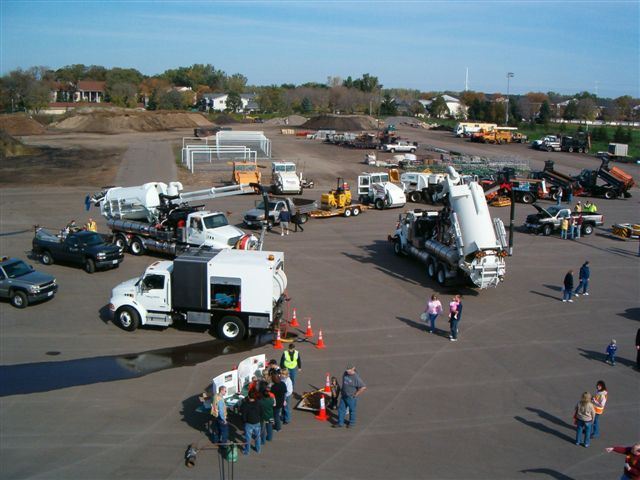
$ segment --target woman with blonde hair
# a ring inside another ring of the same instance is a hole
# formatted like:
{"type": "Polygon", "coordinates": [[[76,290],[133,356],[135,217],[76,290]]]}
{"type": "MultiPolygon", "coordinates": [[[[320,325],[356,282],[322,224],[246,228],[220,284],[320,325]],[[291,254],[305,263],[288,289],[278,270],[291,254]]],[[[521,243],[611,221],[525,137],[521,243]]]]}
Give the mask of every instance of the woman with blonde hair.
{"type": "Polygon", "coordinates": [[[592,403],[592,398],[590,392],[583,392],[581,399],[576,406],[574,417],[576,421],[576,446],[581,444],[580,440],[584,433],[584,443],[582,443],[585,448],[589,447],[592,424],[596,414],[595,409],[592,403]]]}

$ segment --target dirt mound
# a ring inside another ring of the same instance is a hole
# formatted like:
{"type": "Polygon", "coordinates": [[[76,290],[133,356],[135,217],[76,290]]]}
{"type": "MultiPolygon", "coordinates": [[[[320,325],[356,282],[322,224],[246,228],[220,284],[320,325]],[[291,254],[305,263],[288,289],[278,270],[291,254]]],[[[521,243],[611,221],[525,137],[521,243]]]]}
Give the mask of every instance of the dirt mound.
{"type": "Polygon", "coordinates": [[[291,115],[287,117],[282,117],[270,119],[264,122],[265,125],[276,126],[286,126],[284,125],[293,126],[300,126],[309,120],[303,116],[297,115],[291,115]]]}
{"type": "Polygon", "coordinates": [[[321,129],[341,131],[352,131],[373,130],[377,130],[377,121],[373,118],[369,116],[355,115],[322,115],[314,117],[300,127],[307,129],[312,129],[316,130],[321,129]]]}
{"type": "Polygon", "coordinates": [[[163,131],[181,128],[190,128],[212,124],[200,113],[192,113],[161,111],[154,112],[122,109],[110,109],[96,110],[80,110],[76,111],[70,116],[58,122],[52,124],[52,128],[65,131],[114,134],[118,133],[135,131],[140,132],[163,131]]]}
{"type": "Polygon", "coordinates": [[[227,125],[237,123],[239,123],[235,118],[227,114],[222,114],[218,115],[214,120],[215,125],[227,125]]]}
{"type": "Polygon", "coordinates": [[[0,115],[0,130],[5,130],[9,135],[20,136],[44,134],[46,129],[39,123],[27,115],[22,113],[20,114],[6,114],[0,115]]]}
{"type": "Polygon", "coordinates": [[[7,158],[34,154],[39,151],[37,148],[24,145],[23,143],[16,139],[4,130],[0,130],[0,156],[7,158]]]}

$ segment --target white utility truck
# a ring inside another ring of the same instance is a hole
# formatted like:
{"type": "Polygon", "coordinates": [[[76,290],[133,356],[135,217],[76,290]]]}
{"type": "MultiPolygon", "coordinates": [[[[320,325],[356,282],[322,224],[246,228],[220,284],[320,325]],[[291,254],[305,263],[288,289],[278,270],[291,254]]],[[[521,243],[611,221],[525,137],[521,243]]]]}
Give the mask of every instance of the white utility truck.
{"type": "Polygon", "coordinates": [[[380,210],[390,208],[403,207],[406,203],[406,197],[402,188],[390,181],[388,172],[379,172],[377,173],[363,173],[358,176],[358,190],[359,202],[365,204],[373,204],[375,208],[380,210]]]}
{"type": "Polygon", "coordinates": [[[257,331],[269,329],[282,317],[287,279],[284,270],[284,254],[280,252],[190,249],[172,261],[157,261],[148,267],[142,276],[121,283],[113,289],[109,307],[114,316],[114,323],[129,332],[141,325],[169,326],[177,322],[211,326],[219,338],[231,341],[238,340],[257,331]]]}
{"type": "Polygon", "coordinates": [[[224,187],[217,187],[191,192],[182,192],[184,186],[179,182],[171,182],[167,184],[160,182],[151,182],[139,186],[129,187],[110,187],[88,198],[87,205],[91,202],[100,207],[101,213],[107,220],[107,225],[113,233],[114,243],[136,255],[141,255],[147,251],[173,255],[177,255],[190,246],[202,246],[219,249],[229,248],[254,249],[258,247],[258,239],[229,224],[227,218],[223,212],[202,211],[203,205],[189,205],[193,201],[199,201],[253,192],[253,188],[243,184],[224,187]]]}
{"type": "Polygon", "coordinates": [[[417,203],[421,202],[436,203],[439,198],[438,193],[443,189],[440,186],[446,177],[444,174],[432,173],[405,172],[401,174],[400,180],[405,193],[411,202],[417,203]]]}
{"type": "Polygon", "coordinates": [[[492,219],[486,201],[483,190],[477,182],[463,183],[462,179],[452,167],[448,167],[448,174],[442,184],[447,206],[439,211],[413,210],[401,215],[394,235],[389,238],[393,243],[394,252],[398,255],[410,255],[427,264],[427,274],[442,286],[456,278],[465,279],[481,289],[497,285],[502,281],[505,274],[505,262],[507,242],[503,222],[498,218],[492,219]]]}
{"type": "Polygon", "coordinates": [[[301,194],[303,188],[300,177],[296,172],[296,165],[292,162],[272,162],[272,187],[275,193],[279,195],[286,194],[301,194]]]}

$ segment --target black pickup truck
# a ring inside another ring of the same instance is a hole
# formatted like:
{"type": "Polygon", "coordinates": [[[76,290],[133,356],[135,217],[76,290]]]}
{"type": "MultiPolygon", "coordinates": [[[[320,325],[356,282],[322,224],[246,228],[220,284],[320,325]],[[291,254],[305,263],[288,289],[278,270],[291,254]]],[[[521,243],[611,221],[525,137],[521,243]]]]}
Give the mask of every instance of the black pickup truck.
{"type": "Polygon", "coordinates": [[[43,264],[50,265],[56,262],[74,264],[82,266],[87,273],[93,273],[98,269],[117,268],[124,258],[123,250],[114,244],[106,243],[103,237],[97,233],[89,231],[80,231],[57,235],[37,227],[32,244],[32,250],[34,254],[39,256],[43,264]]]}

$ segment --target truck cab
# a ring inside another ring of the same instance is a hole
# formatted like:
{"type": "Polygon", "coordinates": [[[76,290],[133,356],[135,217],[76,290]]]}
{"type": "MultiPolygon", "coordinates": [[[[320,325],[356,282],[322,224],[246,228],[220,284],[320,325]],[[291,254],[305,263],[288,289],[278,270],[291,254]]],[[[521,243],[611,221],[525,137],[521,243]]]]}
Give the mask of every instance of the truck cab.
{"type": "Polygon", "coordinates": [[[185,243],[194,246],[203,246],[213,248],[232,248],[246,235],[243,231],[232,225],[229,225],[228,220],[225,214],[220,212],[197,211],[188,215],[185,226],[186,234],[185,243]]]}
{"type": "Polygon", "coordinates": [[[372,204],[378,209],[401,207],[406,204],[406,197],[402,188],[390,181],[389,173],[385,172],[369,173],[365,172],[358,176],[358,190],[359,202],[367,204],[372,204]]]}
{"type": "Polygon", "coordinates": [[[233,162],[232,182],[235,184],[245,184],[247,185],[252,183],[261,184],[261,174],[256,163],[254,162],[233,162]]]}
{"type": "Polygon", "coordinates": [[[300,178],[296,172],[296,165],[292,162],[272,162],[272,183],[275,193],[280,194],[290,193],[301,194],[302,192],[302,187],[300,178]]]}

